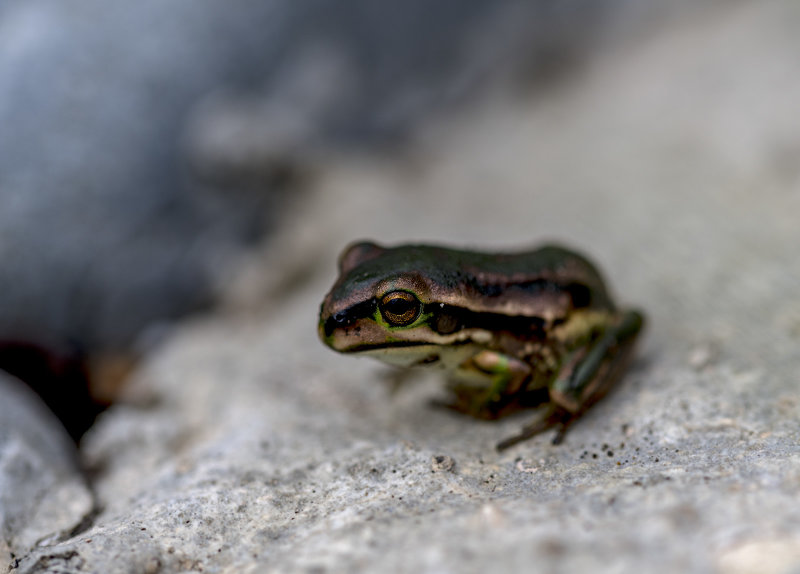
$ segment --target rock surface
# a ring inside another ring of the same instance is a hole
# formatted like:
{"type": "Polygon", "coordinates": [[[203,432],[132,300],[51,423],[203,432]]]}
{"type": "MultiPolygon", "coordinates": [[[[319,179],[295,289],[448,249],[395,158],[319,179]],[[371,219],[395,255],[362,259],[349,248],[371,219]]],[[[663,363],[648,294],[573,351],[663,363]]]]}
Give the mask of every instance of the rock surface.
{"type": "Polygon", "coordinates": [[[490,571],[797,572],[800,567],[800,405],[797,373],[800,368],[800,263],[795,250],[800,241],[800,163],[798,35],[800,7],[790,0],[744,3],[645,40],[634,50],[613,54],[543,102],[488,105],[457,124],[433,126],[404,160],[339,163],[329,167],[265,254],[261,276],[254,264],[242,276],[242,289],[231,294],[231,313],[187,321],[136,377],[127,401],[109,410],[85,439],[83,449],[102,511],[86,532],[23,555],[12,572],[481,572],[490,571]],[[315,340],[318,302],[333,279],[335,256],[343,244],[361,235],[389,241],[416,239],[499,247],[557,238],[588,251],[604,270],[619,301],[643,307],[650,323],[639,357],[622,383],[580,421],[559,447],[543,435],[499,455],[492,445],[515,431],[531,414],[487,424],[433,408],[428,401],[442,392],[434,377],[425,375],[390,396],[381,365],[332,354],[315,340]],[[259,312],[252,309],[253,294],[266,293],[259,312]]]}
{"type": "Polygon", "coordinates": [[[36,396],[19,381],[0,371],[0,480],[0,555],[7,561],[25,553],[38,544],[47,545],[72,535],[91,514],[94,508],[91,492],[79,469],[77,450],[61,425],[36,396]]]}

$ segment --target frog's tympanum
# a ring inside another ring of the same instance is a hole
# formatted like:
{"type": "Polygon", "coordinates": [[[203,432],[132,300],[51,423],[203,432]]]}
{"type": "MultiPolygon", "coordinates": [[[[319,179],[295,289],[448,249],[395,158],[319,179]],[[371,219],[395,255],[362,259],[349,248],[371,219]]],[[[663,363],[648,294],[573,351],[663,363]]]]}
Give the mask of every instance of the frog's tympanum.
{"type": "Polygon", "coordinates": [[[643,323],[643,316],[635,310],[618,309],[613,303],[596,268],[581,255],[555,245],[518,253],[485,253],[425,245],[406,245],[387,248],[363,241],[347,248],[339,260],[340,275],[321,305],[318,331],[323,342],[338,352],[375,357],[392,365],[441,367],[451,376],[452,408],[477,417],[491,419],[524,407],[547,403],[547,413],[519,433],[496,445],[501,450],[550,428],[558,429],[554,443],[562,441],[567,426],[606,393],[623,372],[643,323]]]}

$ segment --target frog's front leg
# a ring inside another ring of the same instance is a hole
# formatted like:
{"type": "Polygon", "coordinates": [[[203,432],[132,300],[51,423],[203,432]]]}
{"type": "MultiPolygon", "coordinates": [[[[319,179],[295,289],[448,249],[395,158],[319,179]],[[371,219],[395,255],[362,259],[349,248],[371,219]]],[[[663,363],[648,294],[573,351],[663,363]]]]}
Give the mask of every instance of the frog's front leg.
{"type": "Polygon", "coordinates": [[[478,418],[493,419],[501,415],[503,410],[531,376],[531,368],[527,363],[508,355],[496,351],[482,350],[463,362],[455,373],[458,382],[453,383],[450,388],[454,395],[454,402],[447,405],[453,409],[469,414],[478,418]]]}
{"type": "Polygon", "coordinates": [[[643,325],[643,316],[635,311],[628,311],[623,314],[617,323],[605,328],[601,334],[568,355],[556,379],[550,386],[551,408],[546,416],[523,428],[520,433],[501,442],[497,446],[498,450],[502,450],[555,426],[558,432],[552,443],[557,444],[562,441],[568,425],[575,420],[590,406],[600,399],[620,377],[630,357],[636,339],[643,325]]]}

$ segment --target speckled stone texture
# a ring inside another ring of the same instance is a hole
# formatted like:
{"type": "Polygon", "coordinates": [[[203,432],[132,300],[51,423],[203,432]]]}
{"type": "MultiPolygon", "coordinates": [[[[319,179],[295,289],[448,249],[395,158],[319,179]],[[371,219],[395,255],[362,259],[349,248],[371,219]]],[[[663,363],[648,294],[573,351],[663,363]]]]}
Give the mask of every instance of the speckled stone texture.
{"type": "Polygon", "coordinates": [[[94,509],[92,495],[79,467],[77,449],[61,425],[33,392],[15,379],[0,371],[0,480],[0,556],[15,563],[13,558],[29,551],[34,546],[51,544],[80,530],[82,524],[89,520],[94,509]]]}
{"type": "Polygon", "coordinates": [[[797,573],[800,569],[800,352],[800,225],[800,119],[799,4],[790,0],[738,4],[639,40],[635,48],[602,57],[581,77],[535,102],[493,102],[453,122],[431,126],[404,160],[341,160],[324,170],[285,228],[241,274],[227,312],[186,322],[148,362],[130,386],[127,400],[106,412],[84,441],[83,452],[102,511],[81,534],[22,555],[14,574],[52,572],[314,572],[574,572],[797,573]],[[335,257],[346,241],[365,236],[389,242],[412,239],[501,248],[555,238],[587,251],[603,269],[619,302],[644,308],[649,322],[643,345],[627,377],[574,427],[559,447],[543,435],[500,454],[492,446],[524,424],[530,413],[493,423],[476,421],[429,405],[443,390],[434,374],[422,374],[392,395],[381,365],[334,354],[315,339],[318,304],[335,276],[335,257]]]}

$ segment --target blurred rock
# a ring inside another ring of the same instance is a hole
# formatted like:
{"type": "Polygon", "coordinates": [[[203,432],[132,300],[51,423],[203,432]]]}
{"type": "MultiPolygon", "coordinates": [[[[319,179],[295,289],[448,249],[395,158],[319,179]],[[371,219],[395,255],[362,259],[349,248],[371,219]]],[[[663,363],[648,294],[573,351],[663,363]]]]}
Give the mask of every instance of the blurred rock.
{"type": "Polygon", "coordinates": [[[40,342],[54,338],[70,339],[89,349],[127,345],[142,328],[160,319],[165,321],[211,302],[210,280],[222,259],[259,234],[269,193],[230,197],[204,193],[186,179],[179,146],[184,118],[192,102],[221,83],[247,83],[271,65],[277,47],[284,44],[294,15],[277,1],[267,3],[239,0],[227,4],[151,1],[114,5],[95,0],[82,0],[69,6],[48,0],[5,2],[0,15],[0,188],[0,284],[4,285],[0,309],[0,338],[40,342]],[[275,29],[265,34],[266,21],[275,29]]]}
{"type": "Polygon", "coordinates": [[[537,2],[478,0],[415,1],[392,3],[363,0],[234,0],[222,4],[205,0],[145,1],[117,4],[94,0],[78,0],[67,5],[56,0],[8,0],[0,6],[0,280],[0,338],[38,342],[54,338],[73,341],[88,349],[126,347],[145,327],[169,321],[213,302],[216,285],[228,279],[228,262],[275,222],[282,195],[276,192],[324,148],[392,142],[419,121],[513,78],[534,82],[563,73],[603,36],[614,36],[660,4],[652,0],[537,2]]]}
{"type": "Polygon", "coordinates": [[[79,470],[76,448],[53,415],[30,390],[19,381],[0,371],[0,483],[0,555],[12,565],[15,557],[23,556],[40,544],[47,545],[72,535],[90,518],[94,508],[92,496],[79,470]]]}

